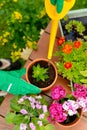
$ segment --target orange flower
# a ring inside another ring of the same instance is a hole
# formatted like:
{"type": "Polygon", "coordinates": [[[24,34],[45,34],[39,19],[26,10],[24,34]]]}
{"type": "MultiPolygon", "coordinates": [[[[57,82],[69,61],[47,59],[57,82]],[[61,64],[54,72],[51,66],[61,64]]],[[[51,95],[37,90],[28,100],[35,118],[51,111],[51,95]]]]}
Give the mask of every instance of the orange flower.
{"type": "Polygon", "coordinates": [[[62,50],[63,52],[67,54],[71,53],[72,49],[72,46],[70,44],[66,44],[62,50]]]}
{"type": "Polygon", "coordinates": [[[64,66],[66,69],[70,69],[72,67],[72,63],[70,62],[66,62],[64,65],[64,66]]]}
{"type": "Polygon", "coordinates": [[[74,41],[74,48],[80,48],[81,44],[82,44],[81,41],[74,41]]]}
{"type": "Polygon", "coordinates": [[[61,46],[65,41],[65,37],[58,38],[58,39],[57,43],[58,41],[58,46],[61,46]]]}

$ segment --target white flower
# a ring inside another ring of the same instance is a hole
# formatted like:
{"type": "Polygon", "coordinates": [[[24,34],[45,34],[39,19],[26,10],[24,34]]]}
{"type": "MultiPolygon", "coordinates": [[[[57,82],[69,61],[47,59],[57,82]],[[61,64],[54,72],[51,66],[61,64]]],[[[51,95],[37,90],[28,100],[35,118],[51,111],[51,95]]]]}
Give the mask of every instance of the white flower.
{"type": "Polygon", "coordinates": [[[70,116],[72,116],[77,114],[78,112],[76,110],[74,111],[70,109],[71,110],[68,110],[69,117],[70,116]]]}
{"type": "Polygon", "coordinates": [[[27,125],[23,123],[21,123],[20,126],[20,130],[26,130],[27,129],[27,125]]]}
{"type": "Polygon", "coordinates": [[[39,119],[43,119],[45,115],[44,114],[40,114],[39,117],[39,119]]]}
{"type": "Polygon", "coordinates": [[[37,124],[40,126],[42,126],[42,121],[38,121],[37,124]]]}
{"type": "Polygon", "coordinates": [[[36,96],[36,99],[42,99],[41,95],[37,95],[39,96],[36,96]]]}
{"type": "Polygon", "coordinates": [[[47,111],[47,107],[48,106],[44,105],[42,107],[44,113],[48,112],[47,111]]]}

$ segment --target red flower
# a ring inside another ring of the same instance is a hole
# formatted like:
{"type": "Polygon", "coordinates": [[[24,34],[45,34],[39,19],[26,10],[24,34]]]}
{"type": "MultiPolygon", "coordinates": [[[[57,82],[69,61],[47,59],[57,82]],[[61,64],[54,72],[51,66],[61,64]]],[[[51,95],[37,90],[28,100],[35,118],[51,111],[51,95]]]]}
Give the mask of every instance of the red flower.
{"type": "Polygon", "coordinates": [[[63,52],[67,54],[71,53],[72,49],[72,45],[68,44],[66,44],[62,50],[63,52]]]}
{"type": "Polygon", "coordinates": [[[65,37],[58,38],[58,39],[57,43],[58,41],[58,46],[61,46],[65,41],[65,37]]]}
{"type": "Polygon", "coordinates": [[[64,65],[64,66],[66,69],[70,69],[72,67],[72,63],[70,62],[66,62],[64,65]]]}
{"type": "Polygon", "coordinates": [[[82,44],[81,41],[74,41],[74,48],[80,48],[81,44],[82,44]]]}

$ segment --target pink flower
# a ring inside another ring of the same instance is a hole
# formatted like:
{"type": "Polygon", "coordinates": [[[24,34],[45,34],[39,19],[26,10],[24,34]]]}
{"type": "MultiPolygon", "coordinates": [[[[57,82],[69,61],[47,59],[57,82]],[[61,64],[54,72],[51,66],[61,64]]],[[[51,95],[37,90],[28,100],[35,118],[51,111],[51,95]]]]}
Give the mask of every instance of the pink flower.
{"type": "Polygon", "coordinates": [[[25,100],[27,99],[27,96],[24,96],[18,100],[19,105],[20,104],[25,100]]]}
{"type": "Polygon", "coordinates": [[[27,125],[23,123],[21,123],[20,126],[20,130],[26,130],[27,129],[27,125]]]}
{"type": "Polygon", "coordinates": [[[52,99],[56,100],[60,100],[60,99],[65,97],[66,95],[65,89],[60,85],[56,86],[53,88],[51,93],[52,99]]]}
{"type": "Polygon", "coordinates": [[[67,114],[63,112],[60,113],[59,112],[57,116],[55,116],[55,120],[58,122],[60,122],[60,123],[65,121],[67,118],[67,114]]]}
{"type": "Polygon", "coordinates": [[[32,102],[30,102],[31,107],[34,109],[35,109],[35,104],[32,102]]]}
{"type": "Polygon", "coordinates": [[[83,109],[83,112],[86,112],[87,110],[87,96],[86,98],[82,97],[77,99],[77,104],[78,102],[79,107],[83,109]]]}
{"type": "Polygon", "coordinates": [[[86,87],[83,85],[78,84],[74,84],[74,87],[75,89],[72,93],[73,96],[77,98],[82,97],[86,98],[87,94],[87,87],[86,87]]]}
{"type": "Polygon", "coordinates": [[[41,109],[41,105],[40,102],[37,101],[36,103],[36,107],[37,109],[41,109]]]}
{"type": "Polygon", "coordinates": [[[35,103],[35,97],[34,99],[31,95],[29,98],[28,96],[29,101],[33,103],[35,103]]]}
{"type": "Polygon", "coordinates": [[[52,103],[49,109],[51,119],[56,121],[59,122],[64,122],[65,121],[67,117],[66,113],[64,113],[62,106],[62,104],[58,103],[52,103]]]}
{"type": "Polygon", "coordinates": [[[36,130],[36,128],[34,124],[32,123],[29,124],[29,125],[31,129],[32,130],[36,130]]]}
{"type": "Polygon", "coordinates": [[[28,113],[25,109],[21,109],[20,112],[21,113],[24,115],[28,114],[28,113]]]}

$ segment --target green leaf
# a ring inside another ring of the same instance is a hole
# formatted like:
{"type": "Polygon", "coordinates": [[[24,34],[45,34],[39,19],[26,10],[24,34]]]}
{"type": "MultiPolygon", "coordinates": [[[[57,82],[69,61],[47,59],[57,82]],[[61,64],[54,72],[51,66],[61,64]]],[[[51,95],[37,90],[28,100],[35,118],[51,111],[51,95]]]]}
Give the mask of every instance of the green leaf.
{"type": "Polygon", "coordinates": [[[38,81],[43,80],[41,81],[46,81],[44,80],[48,78],[48,75],[47,74],[48,68],[41,67],[40,64],[37,64],[37,66],[34,65],[33,68],[33,73],[32,77],[36,79],[38,81]]]}
{"type": "Polygon", "coordinates": [[[13,123],[19,125],[22,121],[23,123],[24,117],[24,116],[20,114],[16,115],[15,115],[13,119],[13,123]]]}
{"type": "Polygon", "coordinates": [[[45,126],[45,130],[55,130],[55,126],[51,124],[49,124],[45,126]]]}
{"type": "Polygon", "coordinates": [[[17,112],[19,112],[21,108],[18,103],[17,100],[18,102],[19,96],[14,96],[11,100],[11,101],[10,105],[11,109],[17,112]]]}
{"type": "Polygon", "coordinates": [[[10,124],[13,124],[13,120],[15,116],[15,113],[10,113],[10,112],[6,115],[5,120],[6,122],[10,124]]]}
{"type": "Polygon", "coordinates": [[[87,79],[81,79],[80,82],[85,83],[87,83],[87,79]]]}
{"type": "Polygon", "coordinates": [[[14,130],[20,130],[20,126],[19,125],[15,125],[14,130]]]}
{"type": "Polygon", "coordinates": [[[87,70],[83,71],[80,71],[81,75],[85,77],[87,77],[87,70]]]}

